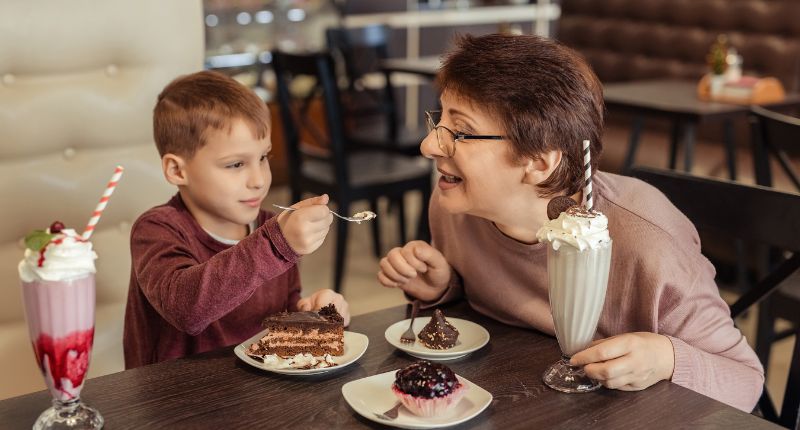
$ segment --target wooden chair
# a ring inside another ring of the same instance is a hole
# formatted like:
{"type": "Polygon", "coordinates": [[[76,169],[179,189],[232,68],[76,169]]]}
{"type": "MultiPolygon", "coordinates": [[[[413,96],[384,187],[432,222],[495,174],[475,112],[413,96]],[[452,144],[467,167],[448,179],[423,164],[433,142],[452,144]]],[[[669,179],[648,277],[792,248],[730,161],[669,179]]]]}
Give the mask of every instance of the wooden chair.
{"type": "MultiPolygon", "coordinates": [[[[683,173],[638,167],[631,170],[631,175],[649,183],[663,192],[695,225],[698,230],[712,232],[732,238],[736,238],[753,247],[767,247],[780,250],[782,259],[774,265],[761,267],[759,280],[731,306],[731,314],[735,319],[747,309],[768,297],[777,293],[786,280],[800,268],[800,195],[781,192],[766,187],[745,185],[733,182],[696,177],[683,173]]],[[[791,428],[798,428],[798,410],[800,406],[800,341],[795,340],[788,381],[780,414],[776,410],[765,386],[759,405],[761,412],[766,419],[791,428]]],[[[800,328],[794,327],[793,334],[800,340],[800,328]]],[[[795,314],[800,313],[800,307],[795,307],[795,314]]],[[[767,368],[768,362],[761,362],[767,368]]]]}
{"type": "MultiPolygon", "coordinates": [[[[402,203],[404,195],[410,191],[421,191],[422,201],[417,234],[426,239],[428,230],[427,212],[432,189],[431,183],[432,167],[427,159],[374,150],[353,151],[344,133],[344,123],[332,57],[327,53],[306,54],[298,55],[279,52],[273,52],[273,65],[276,75],[280,113],[286,143],[292,201],[299,201],[303,192],[318,194],[327,193],[337,204],[339,213],[348,214],[352,203],[359,200],[368,200],[377,214],[377,200],[382,197],[402,203]],[[313,102],[321,99],[324,112],[324,130],[317,127],[309,117],[309,110],[313,102]],[[290,88],[298,91],[293,94],[290,88]],[[306,90],[299,90],[304,85],[306,90]]],[[[336,246],[334,278],[334,289],[340,292],[344,268],[348,222],[336,221],[336,246]]],[[[380,218],[371,221],[375,252],[379,254],[380,245],[378,235],[380,218]]],[[[400,204],[398,208],[401,242],[405,241],[404,207],[400,204]]]]}
{"type": "Polygon", "coordinates": [[[751,124],[753,148],[753,158],[756,176],[756,184],[773,187],[770,159],[774,157],[778,162],[781,168],[796,188],[800,192],[800,177],[794,167],[788,153],[800,151],[800,119],[762,108],[758,106],[751,106],[751,124]]]}
{"type": "MultiPolygon", "coordinates": [[[[777,160],[779,167],[800,193],[800,177],[793,164],[798,165],[790,158],[789,153],[797,153],[800,148],[800,119],[752,105],[750,118],[752,137],[752,151],[757,185],[773,187],[772,159],[777,160]]],[[[760,305],[759,315],[760,325],[764,327],[759,332],[759,340],[756,351],[768,362],[771,343],[790,336],[794,330],[790,329],[775,333],[773,329],[775,317],[791,321],[796,326],[800,325],[800,285],[795,284],[783,287],[778,293],[781,298],[771,298],[760,305]]],[[[772,255],[768,258],[780,259],[780,255],[772,255]]]]}
{"type": "Polygon", "coordinates": [[[330,28],[326,30],[326,35],[328,46],[334,58],[340,60],[339,65],[347,84],[346,89],[341,93],[345,110],[345,121],[349,126],[345,131],[350,142],[358,147],[377,148],[413,156],[420,156],[419,144],[428,134],[425,127],[409,128],[400,124],[394,87],[391,80],[391,73],[382,68],[381,61],[388,58],[388,45],[392,29],[386,25],[376,24],[358,28],[330,28]],[[368,78],[382,74],[385,84],[380,88],[372,88],[367,82],[368,78]]]}

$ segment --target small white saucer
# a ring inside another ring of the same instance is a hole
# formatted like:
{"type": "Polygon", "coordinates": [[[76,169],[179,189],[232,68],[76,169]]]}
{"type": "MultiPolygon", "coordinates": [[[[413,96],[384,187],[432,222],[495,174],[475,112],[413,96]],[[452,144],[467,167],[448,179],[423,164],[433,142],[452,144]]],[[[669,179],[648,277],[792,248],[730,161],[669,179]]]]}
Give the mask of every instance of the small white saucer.
{"type": "Polygon", "coordinates": [[[372,421],[389,426],[411,429],[430,429],[451,426],[470,420],[479,414],[491,404],[493,398],[492,394],[461,376],[456,375],[459,381],[469,388],[463,398],[442,416],[428,417],[420,417],[413,414],[404,407],[399,408],[397,420],[387,420],[376,417],[375,413],[381,414],[397,403],[397,399],[391,389],[397,370],[392,371],[348,382],[342,386],[342,393],[347,403],[360,415],[372,421]]]}
{"type": "Polygon", "coordinates": [[[367,348],[369,341],[368,337],[362,334],[346,331],[344,333],[344,350],[342,356],[335,356],[331,359],[338,365],[330,367],[306,369],[280,368],[274,367],[269,364],[253,358],[247,355],[246,352],[250,345],[256,342],[264,336],[267,330],[265,330],[238,345],[234,349],[235,354],[244,362],[254,367],[271,372],[289,375],[311,375],[335,371],[345,367],[355,362],[363,355],[367,348]]]}
{"type": "MultiPolygon", "coordinates": [[[[393,324],[386,329],[385,338],[393,346],[415,357],[429,360],[442,361],[458,359],[485,346],[490,338],[488,331],[480,325],[467,320],[455,318],[446,318],[459,332],[458,340],[454,347],[444,350],[439,350],[428,348],[417,339],[412,345],[400,341],[400,337],[408,327],[410,320],[408,319],[393,324]]],[[[414,319],[413,330],[417,335],[429,321],[431,317],[418,317],[414,319]]]]}

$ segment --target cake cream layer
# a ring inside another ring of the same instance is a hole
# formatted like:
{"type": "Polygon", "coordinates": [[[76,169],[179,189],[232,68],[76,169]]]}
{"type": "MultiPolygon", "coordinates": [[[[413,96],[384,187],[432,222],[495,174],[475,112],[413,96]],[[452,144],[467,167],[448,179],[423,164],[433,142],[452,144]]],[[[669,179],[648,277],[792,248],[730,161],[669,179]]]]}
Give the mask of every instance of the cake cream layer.
{"type": "Polygon", "coordinates": [[[265,346],[268,348],[287,347],[299,348],[312,347],[334,348],[338,348],[342,346],[342,341],[323,342],[325,343],[317,342],[304,342],[282,341],[274,341],[272,342],[267,342],[265,346]]]}
{"type": "Polygon", "coordinates": [[[319,338],[323,339],[336,338],[341,338],[343,335],[343,330],[326,330],[322,332],[315,330],[303,331],[288,330],[280,331],[271,330],[261,339],[266,339],[284,337],[292,337],[301,336],[305,338],[319,338]]]}
{"type": "Polygon", "coordinates": [[[302,353],[310,353],[316,356],[327,354],[337,356],[343,354],[343,331],[340,327],[339,330],[323,330],[321,333],[319,329],[305,330],[295,330],[271,331],[260,340],[260,350],[267,354],[276,354],[282,356],[287,356],[302,353]]]}
{"type": "Polygon", "coordinates": [[[275,354],[284,357],[308,353],[318,357],[327,354],[335,356],[343,355],[343,341],[344,333],[343,320],[331,303],[317,312],[295,312],[272,315],[264,320],[264,326],[268,329],[266,335],[261,338],[258,343],[250,347],[256,355],[275,354]]]}
{"type": "Polygon", "coordinates": [[[318,329],[305,330],[299,329],[292,329],[278,330],[270,328],[267,334],[261,339],[265,339],[277,337],[294,337],[301,336],[305,338],[332,338],[336,337],[341,338],[343,335],[343,327],[337,327],[339,328],[325,329],[321,331],[318,329]]]}

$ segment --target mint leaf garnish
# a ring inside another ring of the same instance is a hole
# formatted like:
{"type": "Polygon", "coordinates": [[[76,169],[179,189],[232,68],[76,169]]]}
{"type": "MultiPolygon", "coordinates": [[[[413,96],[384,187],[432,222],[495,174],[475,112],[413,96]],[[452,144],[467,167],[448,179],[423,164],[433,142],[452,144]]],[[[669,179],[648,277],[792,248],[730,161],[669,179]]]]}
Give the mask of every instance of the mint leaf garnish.
{"type": "Polygon", "coordinates": [[[35,230],[25,236],[25,244],[27,248],[37,252],[43,249],[55,236],[55,235],[47,233],[45,230],[35,230]]]}

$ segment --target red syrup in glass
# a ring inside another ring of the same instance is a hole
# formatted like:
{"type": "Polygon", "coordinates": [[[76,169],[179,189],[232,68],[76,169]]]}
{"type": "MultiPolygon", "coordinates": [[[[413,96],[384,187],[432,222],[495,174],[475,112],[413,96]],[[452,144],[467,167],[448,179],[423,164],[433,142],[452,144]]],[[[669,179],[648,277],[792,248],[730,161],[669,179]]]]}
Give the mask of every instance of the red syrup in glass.
{"type": "Polygon", "coordinates": [[[54,388],[70,398],[75,397],[69,392],[63,388],[63,379],[68,379],[75,388],[81,386],[88,368],[90,354],[93,343],[94,327],[93,329],[72,332],[66,336],[54,339],[47,334],[43,333],[37,338],[33,345],[39,367],[46,376],[48,368],[52,379],[54,388]]]}

